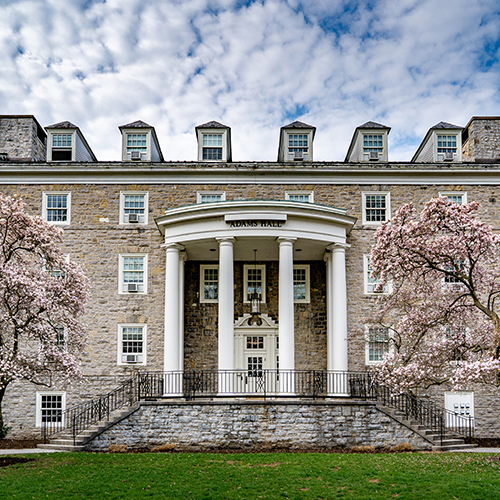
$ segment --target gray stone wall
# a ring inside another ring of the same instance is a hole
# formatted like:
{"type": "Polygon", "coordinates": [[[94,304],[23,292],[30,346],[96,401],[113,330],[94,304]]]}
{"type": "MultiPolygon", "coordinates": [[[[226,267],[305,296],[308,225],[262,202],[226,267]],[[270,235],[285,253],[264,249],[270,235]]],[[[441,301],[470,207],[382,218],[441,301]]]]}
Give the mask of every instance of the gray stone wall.
{"type": "Polygon", "coordinates": [[[411,430],[380,411],[372,403],[354,402],[335,402],[323,403],[285,402],[281,403],[251,402],[232,403],[218,402],[160,403],[142,403],[141,408],[90,442],[89,449],[93,451],[105,451],[112,445],[125,445],[130,448],[142,448],[168,444],[175,445],[175,450],[249,450],[256,451],[287,450],[311,450],[324,451],[335,448],[363,445],[387,448],[400,443],[410,443],[415,449],[429,449],[430,444],[411,430]]]}
{"type": "Polygon", "coordinates": [[[0,157],[5,160],[28,161],[46,161],[46,144],[45,133],[37,123],[33,116],[0,116],[0,157]]]}
{"type": "Polygon", "coordinates": [[[468,136],[463,145],[463,161],[468,162],[489,162],[493,161],[500,162],[500,118],[496,117],[488,118],[473,118],[467,130],[468,136]]]}

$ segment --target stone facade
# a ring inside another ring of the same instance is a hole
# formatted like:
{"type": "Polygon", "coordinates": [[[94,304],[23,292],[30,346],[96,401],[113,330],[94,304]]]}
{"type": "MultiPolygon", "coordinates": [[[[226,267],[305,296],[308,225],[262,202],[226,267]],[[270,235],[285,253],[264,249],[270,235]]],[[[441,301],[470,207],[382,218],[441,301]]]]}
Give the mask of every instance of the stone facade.
{"type": "MultiPolygon", "coordinates": [[[[357,220],[347,238],[346,258],[348,338],[348,365],[350,370],[366,370],[366,340],[362,318],[368,316],[377,299],[373,295],[365,294],[364,255],[369,255],[377,226],[363,224],[363,193],[390,193],[390,216],[404,203],[413,202],[419,211],[427,201],[441,193],[466,193],[468,201],[480,202],[479,217],[500,232],[500,168],[496,165],[435,164],[425,165],[395,163],[379,165],[324,162],[282,164],[261,162],[212,164],[183,162],[151,164],[110,163],[74,164],[69,175],[67,166],[50,163],[18,165],[7,161],[0,163],[0,192],[5,195],[18,195],[26,202],[29,213],[41,214],[44,192],[71,192],[71,223],[64,226],[64,252],[81,265],[90,279],[92,288],[85,319],[89,341],[82,358],[84,380],[75,383],[73,388],[51,387],[53,391],[66,390],[68,407],[107,392],[138,370],[160,371],[164,368],[165,336],[165,257],[164,240],[154,221],[170,208],[196,205],[198,192],[223,192],[227,200],[285,200],[287,192],[314,192],[314,203],[319,206],[340,207],[357,220]],[[118,365],[118,324],[147,324],[147,363],[143,365],[118,365]],[[119,294],[119,254],[143,254],[148,256],[148,293],[143,295],[119,294]],[[148,224],[120,224],[120,192],[149,193],[148,224]]],[[[218,304],[200,302],[200,265],[218,262],[210,254],[203,260],[189,257],[185,263],[184,298],[184,369],[218,369],[218,304]]],[[[302,370],[327,368],[327,331],[326,266],[323,257],[301,260],[297,252],[293,261],[310,265],[310,303],[295,304],[295,368],[302,370]]],[[[42,389],[23,383],[9,385],[3,407],[6,424],[13,427],[12,437],[28,436],[39,432],[35,427],[35,392],[42,389]]],[[[485,437],[500,436],[500,421],[494,417],[500,408],[495,390],[475,387],[476,431],[485,437]]],[[[33,152],[25,140],[29,135],[33,143],[34,118],[10,119],[8,131],[0,118],[0,153],[4,152],[8,137],[18,137],[18,149],[5,150],[9,157],[40,159],[41,151],[33,152]]],[[[278,285],[279,261],[274,258],[256,262],[266,265],[266,302],[261,310],[279,325],[278,285]]],[[[243,266],[254,262],[248,259],[234,261],[234,321],[249,313],[249,305],[243,303],[243,266]]],[[[443,395],[440,391],[435,401],[443,406],[443,395]]],[[[269,239],[269,247],[277,247],[276,239],[269,239]]],[[[482,125],[495,125],[490,119],[482,125]]]]}
{"type": "Polygon", "coordinates": [[[356,446],[374,446],[378,448],[388,448],[400,443],[409,443],[416,449],[429,449],[432,445],[413,431],[377,409],[373,403],[349,402],[248,402],[234,403],[221,402],[165,403],[143,403],[138,410],[97,437],[89,445],[90,451],[105,451],[112,445],[125,445],[129,448],[148,448],[165,444],[175,445],[175,450],[183,451],[238,450],[269,451],[307,451],[327,451],[332,449],[356,446]]]}
{"type": "Polygon", "coordinates": [[[500,122],[497,117],[474,117],[465,128],[463,132],[463,162],[484,162],[488,163],[491,162],[498,163],[500,160],[500,122]]]}

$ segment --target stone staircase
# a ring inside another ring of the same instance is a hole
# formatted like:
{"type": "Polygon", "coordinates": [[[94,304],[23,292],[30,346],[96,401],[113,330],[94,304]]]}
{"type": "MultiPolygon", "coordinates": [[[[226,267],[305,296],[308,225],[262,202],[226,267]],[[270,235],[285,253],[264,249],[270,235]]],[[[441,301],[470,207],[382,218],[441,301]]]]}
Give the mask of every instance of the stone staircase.
{"type": "Polygon", "coordinates": [[[424,426],[415,420],[408,420],[403,412],[378,404],[376,405],[379,410],[413,431],[427,441],[432,445],[431,450],[434,451],[458,451],[476,448],[478,445],[465,443],[465,438],[458,436],[446,436],[441,443],[440,434],[424,426]]]}
{"type": "Polygon", "coordinates": [[[77,438],[74,442],[73,437],[69,431],[57,435],[46,444],[38,444],[38,448],[45,449],[72,451],[85,451],[87,443],[88,443],[101,433],[113,426],[139,409],[139,404],[115,411],[108,420],[104,420],[90,427],[75,437],[77,438]]]}

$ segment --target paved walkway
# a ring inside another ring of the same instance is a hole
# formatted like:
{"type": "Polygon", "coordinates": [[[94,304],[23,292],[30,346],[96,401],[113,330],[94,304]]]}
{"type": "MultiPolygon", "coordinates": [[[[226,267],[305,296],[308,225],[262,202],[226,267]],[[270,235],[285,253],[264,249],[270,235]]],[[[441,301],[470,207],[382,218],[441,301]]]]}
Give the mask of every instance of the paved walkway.
{"type": "Polygon", "coordinates": [[[62,452],[68,452],[64,450],[55,450],[35,448],[36,449],[0,449],[0,455],[7,455],[28,454],[47,453],[62,452]]]}

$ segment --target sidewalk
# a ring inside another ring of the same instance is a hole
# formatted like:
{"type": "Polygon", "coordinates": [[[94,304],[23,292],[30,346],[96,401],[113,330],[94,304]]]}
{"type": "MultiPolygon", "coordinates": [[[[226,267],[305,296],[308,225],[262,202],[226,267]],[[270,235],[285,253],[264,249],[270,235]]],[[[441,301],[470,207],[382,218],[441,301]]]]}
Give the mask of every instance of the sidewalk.
{"type": "Polygon", "coordinates": [[[65,453],[68,451],[62,450],[52,450],[36,448],[32,448],[34,449],[0,449],[0,455],[8,455],[27,454],[50,453],[61,452],[65,453]]]}

